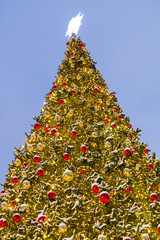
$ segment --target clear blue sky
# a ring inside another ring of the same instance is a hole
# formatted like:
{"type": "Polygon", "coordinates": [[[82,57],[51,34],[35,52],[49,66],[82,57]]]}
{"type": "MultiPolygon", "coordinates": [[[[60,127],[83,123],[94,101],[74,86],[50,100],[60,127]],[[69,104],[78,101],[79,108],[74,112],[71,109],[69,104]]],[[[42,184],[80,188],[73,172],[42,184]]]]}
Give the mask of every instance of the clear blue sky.
{"type": "Polygon", "coordinates": [[[66,41],[65,34],[68,23],[72,17],[77,15],[80,10],[84,15],[83,24],[80,28],[79,34],[83,39],[94,61],[98,62],[97,66],[104,78],[110,90],[116,92],[121,107],[126,115],[130,117],[133,127],[142,129],[142,135],[141,140],[149,144],[149,148],[157,153],[157,157],[160,157],[160,93],[160,0],[136,0],[132,1],[126,0],[95,0],[89,1],[83,0],[79,1],[75,0],[56,0],[0,0],[0,109],[0,182],[4,183],[6,174],[8,170],[8,164],[12,162],[14,146],[18,147],[24,143],[25,137],[25,132],[30,133],[31,126],[34,122],[32,118],[38,115],[45,99],[44,97],[49,91],[56,75],[58,66],[64,57],[64,52],[66,48],[66,41]]]}

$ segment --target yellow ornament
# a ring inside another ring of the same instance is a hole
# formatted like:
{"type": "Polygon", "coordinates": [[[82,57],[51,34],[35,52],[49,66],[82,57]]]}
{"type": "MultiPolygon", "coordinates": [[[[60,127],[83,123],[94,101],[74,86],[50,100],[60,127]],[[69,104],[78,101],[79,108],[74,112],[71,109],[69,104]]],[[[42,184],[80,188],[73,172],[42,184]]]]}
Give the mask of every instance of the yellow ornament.
{"type": "Polygon", "coordinates": [[[97,138],[98,134],[95,132],[93,132],[92,135],[93,138],[97,138]]]}
{"type": "Polygon", "coordinates": [[[77,80],[80,80],[81,78],[81,76],[79,75],[77,75],[77,80]]]}
{"type": "Polygon", "coordinates": [[[131,172],[129,168],[125,168],[124,171],[125,176],[130,176],[131,172]]]}
{"type": "Polygon", "coordinates": [[[22,178],[26,177],[27,175],[25,171],[22,171],[21,174],[22,178]]]}
{"type": "Polygon", "coordinates": [[[26,212],[24,211],[29,212],[29,205],[27,204],[22,204],[21,206],[20,204],[19,211],[22,212],[26,212]]]}
{"type": "Polygon", "coordinates": [[[135,167],[137,171],[139,171],[141,167],[141,165],[140,164],[136,164],[136,167],[135,167]]]}
{"type": "Polygon", "coordinates": [[[28,151],[32,151],[33,149],[33,148],[32,144],[27,144],[27,147],[28,151]]]}
{"type": "Polygon", "coordinates": [[[142,239],[145,240],[145,239],[149,240],[150,239],[149,235],[145,233],[145,234],[142,235],[142,239]]]}
{"type": "Polygon", "coordinates": [[[15,166],[18,166],[16,167],[21,166],[21,162],[20,159],[16,159],[14,162],[15,166]]]}
{"type": "Polygon", "coordinates": [[[110,148],[111,147],[111,143],[107,141],[106,143],[105,141],[105,146],[106,148],[110,148]]]}
{"type": "Polygon", "coordinates": [[[43,149],[43,147],[42,143],[38,143],[37,145],[37,149],[40,151],[44,150],[43,149]]]}
{"type": "Polygon", "coordinates": [[[107,240],[107,237],[104,235],[99,235],[98,238],[98,240],[107,240]]]}
{"type": "Polygon", "coordinates": [[[65,223],[63,222],[62,221],[59,225],[59,232],[62,233],[66,232],[67,231],[67,227],[65,223]]]}
{"type": "Polygon", "coordinates": [[[69,116],[67,117],[69,117],[73,116],[73,112],[70,110],[67,115],[69,116]]]}
{"type": "Polygon", "coordinates": [[[63,179],[66,181],[70,181],[73,180],[73,172],[70,170],[66,170],[63,175],[63,179]]]}
{"type": "Polygon", "coordinates": [[[109,107],[110,103],[109,101],[108,101],[106,101],[106,105],[108,105],[109,107]]]}
{"type": "Polygon", "coordinates": [[[2,202],[1,205],[1,209],[3,210],[7,209],[7,202],[2,202]]]}
{"type": "Polygon", "coordinates": [[[45,119],[48,118],[49,118],[50,114],[49,116],[49,111],[48,113],[47,111],[43,113],[43,115],[45,119]]]}
{"type": "Polygon", "coordinates": [[[83,121],[79,121],[79,126],[82,127],[83,127],[84,123],[83,125],[83,121]]]}
{"type": "Polygon", "coordinates": [[[27,180],[25,180],[22,185],[23,189],[29,189],[30,187],[30,182],[27,180]]]}
{"type": "Polygon", "coordinates": [[[130,145],[131,143],[129,139],[126,139],[125,143],[126,145],[130,145]]]}

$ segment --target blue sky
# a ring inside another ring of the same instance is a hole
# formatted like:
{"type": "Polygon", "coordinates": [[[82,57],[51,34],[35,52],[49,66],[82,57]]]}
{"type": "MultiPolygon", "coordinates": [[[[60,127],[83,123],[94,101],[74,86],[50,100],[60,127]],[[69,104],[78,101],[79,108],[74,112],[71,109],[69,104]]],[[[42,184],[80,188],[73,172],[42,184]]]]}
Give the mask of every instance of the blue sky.
{"type": "Polygon", "coordinates": [[[97,62],[97,66],[106,82],[109,87],[109,91],[115,91],[121,107],[126,115],[130,117],[133,127],[142,129],[142,135],[141,140],[149,144],[149,148],[156,153],[157,157],[160,158],[160,143],[159,139],[160,133],[160,99],[159,95],[160,87],[160,0],[136,0],[132,1],[126,0],[87,0],[70,0],[66,1],[42,0],[0,0],[0,81],[1,85],[0,90],[0,130],[1,134],[0,143],[0,182],[3,183],[8,169],[8,164],[12,162],[14,146],[18,147],[24,143],[25,137],[25,132],[30,133],[31,126],[34,122],[33,117],[39,115],[40,110],[43,106],[44,99],[45,94],[49,92],[57,72],[58,66],[64,58],[64,52],[66,49],[66,40],[65,35],[69,21],[81,11],[84,15],[83,22],[78,35],[82,37],[92,58],[97,62]]]}

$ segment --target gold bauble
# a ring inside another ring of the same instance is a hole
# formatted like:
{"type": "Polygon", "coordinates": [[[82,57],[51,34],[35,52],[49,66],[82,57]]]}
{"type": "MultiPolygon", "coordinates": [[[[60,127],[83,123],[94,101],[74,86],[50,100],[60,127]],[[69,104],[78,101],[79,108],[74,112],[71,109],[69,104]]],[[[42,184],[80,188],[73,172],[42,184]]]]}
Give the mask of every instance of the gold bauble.
{"type": "Polygon", "coordinates": [[[108,101],[106,101],[106,105],[109,106],[110,104],[110,102],[108,101]]]}
{"type": "Polygon", "coordinates": [[[22,171],[21,174],[22,178],[26,177],[27,175],[25,171],[22,171]]]}
{"type": "Polygon", "coordinates": [[[77,80],[80,80],[81,78],[81,76],[79,75],[77,75],[77,80]]]}
{"type": "Polygon", "coordinates": [[[27,149],[28,151],[32,151],[33,149],[33,148],[32,144],[27,144],[27,149]]]}
{"type": "Polygon", "coordinates": [[[16,159],[14,162],[15,166],[18,166],[16,167],[21,166],[21,162],[20,159],[16,159]]]}
{"type": "Polygon", "coordinates": [[[106,140],[105,145],[106,148],[110,148],[111,147],[111,143],[107,141],[106,140]]]}
{"type": "Polygon", "coordinates": [[[1,205],[1,209],[3,210],[7,209],[7,202],[2,202],[1,205]]]}
{"type": "Polygon", "coordinates": [[[131,172],[129,168],[125,168],[124,171],[125,176],[130,176],[131,174],[131,172]]]}
{"type": "Polygon", "coordinates": [[[65,223],[63,222],[62,221],[59,225],[59,232],[62,233],[66,232],[67,231],[67,227],[65,223]]]}
{"type": "Polygon", "coordinates": [[[25,180],[22,185],[23,189],[29,189],[30,187],[30,182],[27,180],[25,180]]]}
{"type": "Polygon", "coordinates": [[[141,166],[140,164],[136,164],[135,170],[136,169],[138,172],[140,170],[141,166]]]}
{"type": "Polygon", "coordinates": [[[43,149],[43,147],[42,143],[38,143],[37,145],[37,149],[40,151],[44,150],[43,149]]]}
{"type": "Polygon", "coordinates": [[[104,235],[99,235],[98,238],[98,240],[107,240],[107,237],[104,235]]]}
{"type": "Polygon", "coordinates": [[[68,117],[72,117],[73,116],[73,112],[70,110],[67,115],[68,117]]]}
{"type": "Polygon", "coordinates": [[[126,139],[125,143],[126,145],[130,145],[131,143],[129,139],[126,139]]]}
{"type": "Polygon", "coordinates": [[[97,132],[92,132],[92,136],[93,138],[97,138],[98,135],[97,132]]]}
{"type": "Polygon", "coordinates": [[[140,237],[144,240],[146,239],[149,240],[150,239],[149,235],[145,233],[146,234],[144,234],[140,237]]]}
{"type": "Polygon", "coordinates": [[[79,121],[79,126],[81,127],[85,126],[84,125],[83,121],[79,121]]]}
{"type": "Polygon", "coordinates": [[[70,170],[65,170],[64,175],[63,173],[63,178],[65,181],[69,181],[73,180],[73,172],[70,170]]]}
{"type": "Polygon", "coordinates": [[[45,119],[50,117],[49,112],[45,111],[43,114],[43,115],[45,119]]]}
{"type": "Polygon", "coordinates": [[[20,213],[21,212],[25,212],[23,211],[29,212],[29,205],[27,204],[21,204],[19,208],[20,213]]]}

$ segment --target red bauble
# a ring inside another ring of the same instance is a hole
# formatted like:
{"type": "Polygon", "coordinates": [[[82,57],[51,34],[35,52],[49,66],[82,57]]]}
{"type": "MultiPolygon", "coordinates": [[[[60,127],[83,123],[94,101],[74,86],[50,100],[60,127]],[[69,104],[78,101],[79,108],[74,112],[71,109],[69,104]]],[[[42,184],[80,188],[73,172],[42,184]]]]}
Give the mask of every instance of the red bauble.
{"type": "Polygon", "coordinates": [[[133,127],[131,126],[133,125],[129,124],[126,126],[130,129],[133,127]]]}
{"type": "Polygon", "coordinates": [[[64,153],[63,157],[65,160],[69,160],[70,159],[70,155],[68,153],[64,153]]]}
{"type": "Polygon", "coordinates": [[[79,47],[82,47],[85,46],[81,43],[80,42],[79,47]]]}
{"type": "Polygon", "coordinates": [[[99,198],[100,202],[104,203],[105,204],[109,202],[110,201],[110,197],[108,193],[109,192],[103,191],[105,192],[101,192],[99,198]]]}
{"type": "Polygon", "coordinates": [[[74,53],[72,52],[69,54],[72,56],[74,56],[74,53]]]}
{"type": "Polygon", "coordinates": [[[134,152],[137,152],[137,148],[135,147],[133,148],[134,152]]]}
{"type": "Polygon", "coordinates": [[[38,221],[41,225],[42,221],[44,224],[47,220],[47,217],[45,215],[42,215],[38,216],[37,222],[38,221]]]}
{"type": "Polygon", "coordinates": [[[0,218],[0,227],[3,228],[7,226],[7,222],[6,219],[2,218],[1,220],[0,218]]]}
{"type": "Polygon", "coordinates": [[[76,71],[79,72],[81,71],[81,68],[77,68],[76,71]]]}
{"type": "Polygon", "coordinates": [[[127,157],[128,156],[132,153],[131,152],[130,148],[125,148],[124,153],[127,157]]]}
{"type": "Polygon", "coordinates": [[[113,109],[117,112],[119,109],[116,105],[113,109]]]}
{"type": "Polygon", "coordinates": [[[1,193],[2,194],[6,193],[6,191],[4,190],[2,190],[1,193]]]}
{"type": "Polygon", "coordinates": [[[160,234],[160,223],[157,228],[157,229],[160,234]]]}
{"type": "Polygon", "coordinates": [[[97,93],[99,90],[96,86],[94,89],[94,93],[97,93]]]}
{"type": "Polygon", "coordinates": [[[19,223],[21,221],[21,217],[20,214],[16,213],[15,215],[14,213],[13,220],[15,223],[19,223]]]}
{"type": "Polygon", "coordinates": [[[60,123],[57,123],[56,128],[59,128],[60,127],[60,123]]]}
{"type": "Polygon", "coordinates": [[[40,159],[40,157],[38,156],[34,156],[33,161],[35,163],[39,163],[40,159]]]}
{"type": "Polygon", "coordinates": [[[14,200],[10,203],[14,206],[18,203],[16,202],[18,201],[14,200]]]}
{"type": "Polygon", "coordinates": [[[109,120],[108,119],[104,119],[104,123],[107,124],[109,123],[109,120]]]}
{"type": "Polygon", "coordinates": [[[114,123],[112,123],[111,126],[114,130],[116,128],[116,124],[114,123]]]}
{"type": "Polygon", "coordinates": [[[55,198],[57,195],[55,192],[51,191],[49,191],[47,195],[49,199],[55,198]]]}
{"type": "Polygon", "coordinates": [[[80,173],[84,175],[85,173],[86,172],[82,169],[79,169],[80,173]]]}
{"type": "Polygon", "coordinates": [[[155,189],[157,187],[157,183],[154,183],[153,187],[152,185],[152,189],[155,189]]]}
{"type": "Polygon", "coordinates": [[[18,183],[18,178],[17,177],[13,177],[12,179],[12,183],[14,183],[14,184],[18,183]]]}
{"type": "Polygon", "coordinates": [[[55,128],[51,129],[51,134],[57,134],[57,130],[58,129],[55,128]]]}
{"type": "Polygon", "coordinates": [[[64,104],[64,100],[62,98],[60,101],[59,99],[59,104],[62,105],[64,104]]]}
{"type": "Polygon", "coordinates": [[[38,169],[37,174],[39,177],[45,176],[44,175],[44,170],[42,169],[38,169]]]}
{"type": "Polygon", "coordinates": [[[37,124],[34,124],[34,129],[40,130],[41,126],[39,123],[35,123],[37,124]]]}
{"type": "Polygon", "coordinates": [[[130,139],[131,138],[134,136],[130,133],[128,134],[130,139]]]}
{"type": "Polygon", "coordinates": [[[123,240],[133,240],[129,237],[124,237],[123,240]]]}
{"type": "Polygon", "coordinates": [[[115,98],[115,95],[114,94],[110,95],[114,98],[115,98]]]}
{"type": "Polygon", "coordinates": [[[56,89],[57,87],[57,85],[53,85],[52,89],[56,89]]]}
{"type": "Polygon", "coordinates": [[[78,47],[79,46],[74,46],[74,49],[77,49],[78,47]]]}
{"type": "Polygon", "coordinates": [[[67,42],[66,45],[69,45],[69,42],[67,42]]]}
{"type": "Polygon", "coordinates": [[[95,194],[99,194],[99,190],[98,183],[93,183],[92,186],[92,192],[95,194]]]}
{"type": "Polygon", "coordinates": [[[49,92],[48,95],[51,95],[53,93],[49,92]]]}
{"type": "Polygon", "coordinates": [[[67,83],[66,85],[66,82],[63,82],[62,85],[64,87],[66,87],[67,83]]]}
{"type": "Polygon", "coordinates": [[[154,170],[153,169],[153,164],[151,163],[148,164],[148,169],[154,170]]]}
{"type": "Polygon", "coordinates": [[[122,116],[121,115],[117,115],[117,119],[120,120],[122,119],[122,116]]]}
{"type": "Polygon", "coordinates": [[[29,164],[25,162],[22,164],[22,168],[25,169],[28,165],[29,164]]]}
{"type": "Polygon", "coordinates": [[[71,92],[72,95],[76,95],[74,94],[76,93],[74,89],[72,89],[71,92]]]}
{"type": "Polygon", "coordinates": [[[84,152],[88,151],[87,150],[87,147],[84,145],[81,146],[81,151],[84,152]]]}
{"type": "Polygon", "coordinates": [[[74,129],[71,133],[72,136],[75,137],[77,136],[77,133],[74,129]]]}
{"type": "Polygon", "coordinates": [[[132,187],[128,186],[127,187],[125,190],[126,193],[130,193],[131,192],[131,188],[132,187]]]}
{"type": "Polygon", "coordinates": [[[49,124],[46,124],[44,128],[45,131],[48,132],[49,132],[51,128],[49,124]]]}
{"type": "Polygon", "coordinates": [[[149,150],[150,149],[144,149],[144,153],[147,154],[148,154],[149,150]]]}
{"type": "Polygon", "coordinates": [[[150,196],[150,200],[153,201],[158,201],[158,195],[156,193],[152,193],[150,196]]]}

